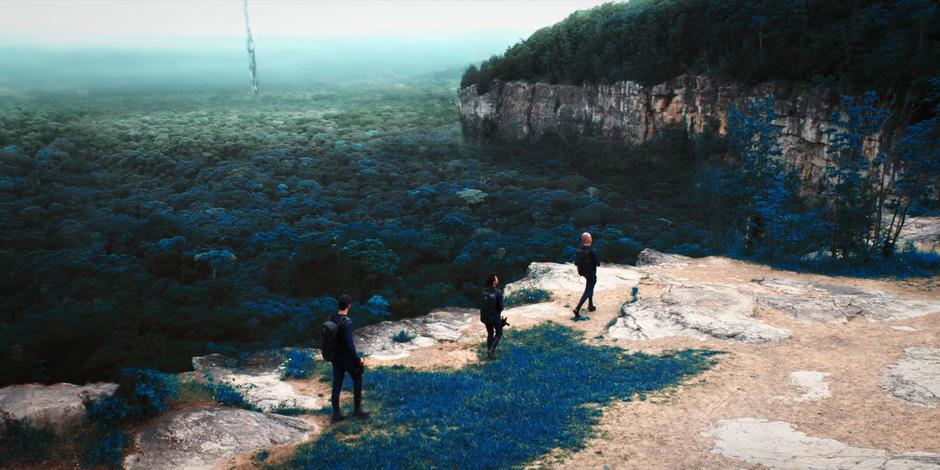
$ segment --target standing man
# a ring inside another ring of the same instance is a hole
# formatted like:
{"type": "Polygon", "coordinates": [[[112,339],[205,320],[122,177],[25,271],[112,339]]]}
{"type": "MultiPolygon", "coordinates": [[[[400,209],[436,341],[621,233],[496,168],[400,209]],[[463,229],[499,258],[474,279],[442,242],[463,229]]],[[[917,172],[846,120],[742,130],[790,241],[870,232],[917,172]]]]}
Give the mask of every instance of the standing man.
{"type": "Polygon", "coordinates": [[[593,293],[597,280],[596,273],[600,262],[597,253],[592,247],[592,237],[590,233],[586,232],[581,235],[581,246],[576,251],[575,263],[577,267],[579,275],[586,278],[585,290],[577,306],[573,311],[574,312],[576,321],[582,319],[580,311],[586,299],[588,302],[588,310],[592,312],[596,310],[593,300],[593,293]]]}
{"type": "Polygon", "coordinates": [[[485,286],[480,298],[480,318],[487,330],[487,359],[493,359],[495,349],[502,335],[502,331],[505,321],[501,316],[503,309],[503,293],[498,287],[498,276],[494,273],[489,273],[485,279],[485,286]]]}
{"type": "Polygon", "coordinates": [[[353,328],[348,316],[352,298],[348,295],[341,295],[338,299],[338,312],[333,314],[329,319],[337,325],[335,349],[331,362],[333,367],[333,376],[331,402],[333,411],[332,422],[343,421],[347,417],[341,413],[339,400],[346,373],[348,373],[353,380],[354,408],[353,415],[362,418],[368,417],[369,413],[362,408],[362,378],[364,362],[357,354],[352,333],[353,328]]]}

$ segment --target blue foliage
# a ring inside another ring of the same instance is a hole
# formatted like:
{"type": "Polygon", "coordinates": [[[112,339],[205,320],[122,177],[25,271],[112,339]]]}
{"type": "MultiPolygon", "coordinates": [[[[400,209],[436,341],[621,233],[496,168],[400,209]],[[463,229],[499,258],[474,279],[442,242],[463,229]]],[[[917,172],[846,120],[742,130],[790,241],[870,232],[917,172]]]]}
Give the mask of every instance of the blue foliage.
{"type": "Polygon", "coordinates": [[[157,245],[160,249],[168,251],[182,251],[186,244],[186,238],[182,236],[177,235],[172,237],[162,239],[157,242],[157,245]]]}
{"type": "Polygon", "coordinates": [[[372,316],[384,316],[389,314],[389,303],[382,295],[375,294],[368,299],[361,307],[365,314],[372,316]]]}
{"type": "Polygon", "coordinates": [[[118,469],[122,468],[122,460],[124,448],[128,442],[128,436],[123,430],[115,429],[108,432],[99,434],[95,436],[92,442],[85,452],[83,460],[86,466],[102,466],[112,469],[118,469]]]}
{"type": "Polygon", "coordinates": [[[352,259],[357,260],[366,271],[387,275],[393,275],[397,269],[399,263],[399,259],[395,252],[389,249],[380,241],[376,239],[366,239],[361,241],[357,240],[351,240],[347,242],[343,249],[352,259]]]}
{"type": "Polygon", "coordinates": [[[150,369],[125,369],[121,371],[125,377],[122,386],[130,390],[127,400],[129,409],[129,414],[138,419],[144,419],[162,413],[166,410],[168,400],[178,397],[178,376],[150,369]]]}
{"type": "Polygon", "coordinates": [[[504,299],[504,307],[509,308],[526,304],[530,304],[544,302],[552,300],[552,293],[547,290],[539,288],[520,288],[506,295],[504,299]]]}
{"type": "Polygon", "coordinates": [[[378,368],[370,372],[366,385],[368,397],[374,397],[380,407],[370,420],[371,430],[349,436],[343,427],[332,428],[315,441],[301,446],[291,460],[281,465],[286,468],[344,468],[357,467],[375,469],[417,468],[507,468],[520,466],[554,448],[573,449],[581,447],[600,417],[600,410],[587,405],[606,403],[613,399],[627,399],[672,385],[711,365],[710,351],[688,350],[656,356],[639,353],[626,354],[618,348],[587,345],[579,340],[579,333],[562,326],[549,324],[508,334],[499,360],[449,371],[423,371],[400,367],[378,368]]]}
{"type": "Polygon", "coordinates": [[[258,451],[252,456],[252,460],[256,461],[257,462],[262,462],[266,460],[269,456],[269,451],[265,449],[262,449],[258,451]]]}
{"type": "Polygon", "coordinates": [[[253,409],[253,407],[249,404],[241,393],[229,384],[221,383],[214,383],[210,385],[214,400],[222,405],[247,409],[253,409]]]}
{"type": "Polygon", "coordinates": [[[409,331],[402,329],[392,336],[392,340],[399,343],[406,343],[416,338],[415,334],[409,331]]]}
{"type": "Polygon", "coordinates": [[[109,429],[117,426],[124,421],[128,414],[128,404],[126,399],[116,393],[110,397],[94,400],[86,403],[86,408],[85,419],[88,423],[101,429],[109,429]]]}
{"type": "Polygon", "coordinates": [[[296,379],[307,378],[311,376],[317,361],[307,351],[300,349],[291,349],[287,351],[287,360],[281,365],[282,376],[296,379]]]}

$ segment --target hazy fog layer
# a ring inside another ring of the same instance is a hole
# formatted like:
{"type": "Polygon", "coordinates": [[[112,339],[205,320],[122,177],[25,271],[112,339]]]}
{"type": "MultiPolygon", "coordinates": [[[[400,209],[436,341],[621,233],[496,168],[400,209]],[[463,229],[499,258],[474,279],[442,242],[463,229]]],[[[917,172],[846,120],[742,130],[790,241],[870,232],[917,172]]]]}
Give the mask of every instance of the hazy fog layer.
{"type": "MultiPolygon", "coordinates": [[[[145,87],[198,88],[209,86],[238,86],[248,81],[241,1],[20,1],[0,2],[0,92],[24,89],[88,89],[145,87]]],[[[437,72],[456,77],[465,66],[500,52],[537,29],[555,23],[576,10],[598,5],[598,0],[502,2],[474,1],[415,2],[411,1],[312,2],[248,0],[262,90],[270,86],[315,84],[324,81],[401,80],[437,72]]]]}

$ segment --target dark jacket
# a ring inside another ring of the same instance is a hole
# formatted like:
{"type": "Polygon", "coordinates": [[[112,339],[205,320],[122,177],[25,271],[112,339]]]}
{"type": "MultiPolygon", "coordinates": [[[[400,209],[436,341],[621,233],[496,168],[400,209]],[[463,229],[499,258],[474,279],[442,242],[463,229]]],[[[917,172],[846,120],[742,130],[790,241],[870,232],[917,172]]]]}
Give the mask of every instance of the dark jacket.
{"type": "Polygon", "coordinates": [[[352,334],[353,330],[352,323],[346,315],[341,315],[338,313],[333,313],[330,319],[338,325],[337,335],[338,339],[336,347],[336,357],[357,359],[358,357],[352,334]]]}
{"type": "Polygon", "coordinates": [[[600,264],[599,258],[596,252],[592,246],[585,246],[583,245],[577,249],[580,252],[587,252],[590,260],[589,265],[582,267],[583,271],[583,275],[586,277],[595,277],[597,268],[600,264]]]}
{"type": "Polygon", "coordinates": [[[501,314],[504,308],[503,298],[503,294],[502,290],[498,289],[494,286],[486,286],[481,294],[479,302],[479,306],[481,313],[481,320],[485,323],[497,322],[501,318],[501,314]],[[491,313],[490,318],[483,318],[483,293],[495,292],[497,296],[497,307],[495,312],[491,313]]]}

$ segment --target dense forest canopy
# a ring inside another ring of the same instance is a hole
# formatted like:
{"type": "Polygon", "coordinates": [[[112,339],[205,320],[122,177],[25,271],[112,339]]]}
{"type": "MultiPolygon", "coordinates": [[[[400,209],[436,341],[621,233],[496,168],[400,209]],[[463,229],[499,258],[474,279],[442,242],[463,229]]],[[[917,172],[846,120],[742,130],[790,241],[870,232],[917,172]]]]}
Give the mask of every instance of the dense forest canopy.
{"type": "Polygon", "coordinates": [[[557,24],[539,30],[503,53],[468,68],[462,78],[461,87],[476,84],[482,93],[493,79],[539,81],[564,84],[605,83],[627,80],[653,85],[685,73],[703,73],[748,84],[771,80],[804,82],[836,88],[848,94],[874,89],[884,96],[906,96],[908,90],[921,97],[929,87],[926,78],[937,75],[940,52],[940,8],[934,0],[886,1],[857,0],[841,2],[823,0],[644,0],[625,3],[612,3],[575,13],[557,24]]]}

